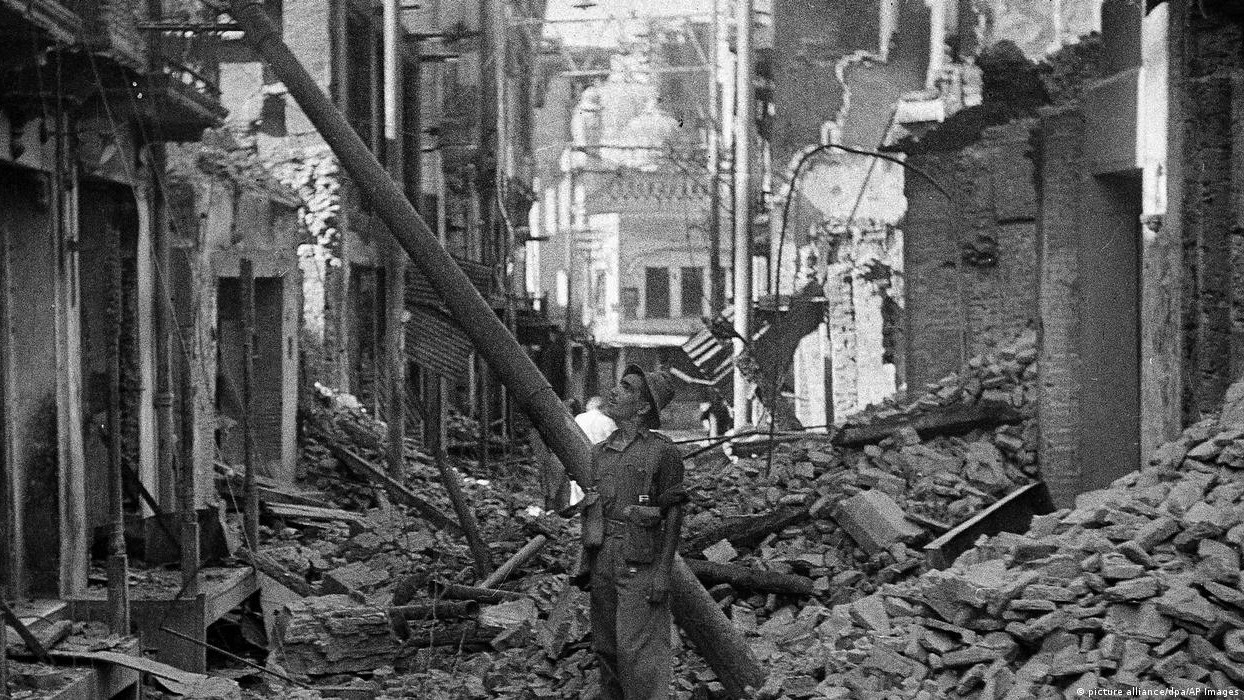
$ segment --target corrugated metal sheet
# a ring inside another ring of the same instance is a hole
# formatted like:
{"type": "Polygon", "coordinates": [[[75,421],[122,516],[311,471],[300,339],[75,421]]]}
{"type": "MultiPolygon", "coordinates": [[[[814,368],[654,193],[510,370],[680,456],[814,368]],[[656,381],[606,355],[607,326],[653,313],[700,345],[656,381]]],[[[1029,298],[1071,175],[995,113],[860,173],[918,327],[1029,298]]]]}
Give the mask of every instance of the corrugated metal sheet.
{"type": "MultiPolygon", "coordinates": [[[[406,301],[408,306],[421,305],[438,307],[443,306],[440,296],[419,268],[413,265],[407,268],[406,285],[406,301]]],[[[459,266],[463,270],[474,285],[487,300],[492,289],[492,270],[488,266],[478,263],[455,258],[459,266]]]]}
{"type": "Polygon", "coordinates": [[[418,305],[409,307],[411,317],[406,326],[406,352],[409,359],[425,369],[447,377],[458,377],[467,374],[470,354],[473,349],[472,344],[456,322],[446,314],[433,307],[418,305]]]}

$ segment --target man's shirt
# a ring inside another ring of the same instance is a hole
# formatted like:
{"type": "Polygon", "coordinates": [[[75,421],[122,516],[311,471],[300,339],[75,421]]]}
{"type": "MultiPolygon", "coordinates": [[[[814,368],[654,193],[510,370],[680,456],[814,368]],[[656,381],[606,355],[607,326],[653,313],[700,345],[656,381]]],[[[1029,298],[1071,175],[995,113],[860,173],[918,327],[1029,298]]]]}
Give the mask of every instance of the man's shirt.
{"type": "Polygon", "coordinates": [[[684,469],[681,452],[668,438],[647,430],[641,430],[628,442],[619,432],[595,448],[595,474],[604,517],[611,520],[625,519],[624,509],[630,505],[657,506],[659,496],[681,486],[684,478],[684,469]]]}

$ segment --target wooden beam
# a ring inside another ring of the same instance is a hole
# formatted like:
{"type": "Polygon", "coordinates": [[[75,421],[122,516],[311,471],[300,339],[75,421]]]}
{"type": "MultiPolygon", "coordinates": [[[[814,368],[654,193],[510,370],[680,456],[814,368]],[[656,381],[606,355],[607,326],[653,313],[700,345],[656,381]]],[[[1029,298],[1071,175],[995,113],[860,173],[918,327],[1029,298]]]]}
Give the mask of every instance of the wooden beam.
{"type": "Polygon", "coordinates": [[[968,406],[952,405],[914,416],[900,414],[875,421],[868,425],[845,429],[835,434],[832,440],[834,445],[842,447],[858,447],[879,442],[888,437],[901,428],[909,426],[915,429],[922,439],[941,436],[962,434],[978,429],[988,429],[1000,425],[1020,423],[1030,416],[1007,404],[986,402],[968,406]]]}
{"type": "Polygon", "coordinates": [[[1002,532],[1022,533],[1028,529],[1034,516],[1053,512],[1054,508],[1045,482],[1035,482],[1019,488],[982,511],[972,518],[955,527],[924,547],[925,557],[930,567],[940,569],[948,568],[959,555],[971,548],[981,535],[993,535],[1002,532]]]}

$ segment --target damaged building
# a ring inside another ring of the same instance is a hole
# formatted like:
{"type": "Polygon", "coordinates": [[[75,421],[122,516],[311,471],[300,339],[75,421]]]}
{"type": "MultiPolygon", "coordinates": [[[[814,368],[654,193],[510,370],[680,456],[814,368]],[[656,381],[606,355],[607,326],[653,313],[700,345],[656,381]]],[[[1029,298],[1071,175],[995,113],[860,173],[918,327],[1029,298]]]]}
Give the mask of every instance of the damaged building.
{"type": "Polygon", "coordinates": [[[564,402],[606,392],[630,363],[670,369],[679,382],[661,428],[684,455],[688,492],[670,591],[676,698],[1054,698],[1078,692],[1175,688],[1188,694],[1244,687],[1244,312],[1243,181],[1244,12],[1229,0],[852,0],[845,2],[677,3],[628,15],[607,4],[575,0],[190,2],[0,0],[0,673],[0,695],[26,698],[203,697],[580,697],[600,691],[588,594],[570,584],[583,526],[553,495],[592,477],[593,459],[564,402]],[[701,415],[734,381],[760,410],[722,437],[701,432],[701,415]],[[738,105],[738,77],[755,99],[738,105]]]}

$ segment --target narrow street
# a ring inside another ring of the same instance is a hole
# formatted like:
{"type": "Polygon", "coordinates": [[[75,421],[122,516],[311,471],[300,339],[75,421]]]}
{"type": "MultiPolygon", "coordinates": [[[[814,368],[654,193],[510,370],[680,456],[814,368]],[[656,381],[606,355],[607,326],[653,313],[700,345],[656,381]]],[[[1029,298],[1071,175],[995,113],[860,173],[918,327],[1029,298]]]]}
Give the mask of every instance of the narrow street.
{"type": "Polygon", "coordinates": [[[0,0],[0,514],[0,699],[243,698],[760,698],[1046,700],[1078,697],[1239,697],[1244,691],[1244,254],[1244,9],[1233,0],[113,0],[0,0]]]}

